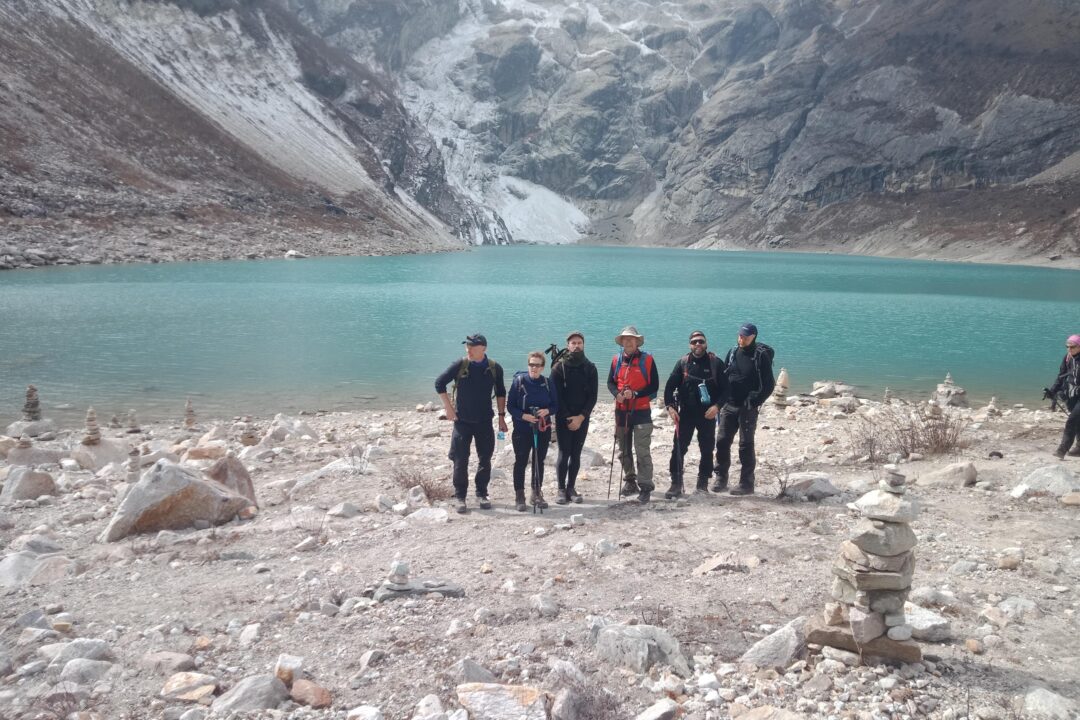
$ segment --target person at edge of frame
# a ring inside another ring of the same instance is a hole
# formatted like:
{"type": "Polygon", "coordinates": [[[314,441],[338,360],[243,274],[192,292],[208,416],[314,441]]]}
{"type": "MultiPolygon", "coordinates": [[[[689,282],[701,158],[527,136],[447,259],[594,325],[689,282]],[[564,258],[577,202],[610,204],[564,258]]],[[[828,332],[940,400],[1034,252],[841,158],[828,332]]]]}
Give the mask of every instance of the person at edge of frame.
{"type": "Polygon", "coordinates": [[[502,367],[487,356],[487,341],[484,335],[477,333],[467,337],[462,343],[466,346],[467,353],[465,357],[452,363],[435,381],[435,389],[443,403],[446,418],[454,423],[449,456],[453,464],[453,479],[457,513],[467,513],[468,473],[470,444],[475,444],[478,461],[474,480],[476,496],[481,509],[491,509],[488,493],[491,471],[491,460],[495,447],[495,435],[492,426],[493,414],[491,400],[494,395],[498,409],[498,427],[501,432],[506,432],[507,426],[505,418],[506,392],[502,367]],[[454,402],[446,392],[450,381],[454,382],[454,402]]]}
{"type": "Polygon", "coordinates": [[[624,481],[619,495],[637,496],[637,501],[643,504],[648,503],[655,486],[653,480],[653,466],[650,447],[653,428],[651,412],[651,401],[659,389],[659,374],[653,357],[640,349],[646,339],[631,325],[624,328],[615,338],[615,343],[623,349],[613,356],[607,380],[607,387],[615,399],[615,429],[624,481]]]}
{"type": "Polygon", "coordinates": [[[671,486],[665,494],[666,499],[676,499],[684,493],[685,457],[696,431],[700,455],[695,493],[708,494],[708,485],[713,473],[713,455],[717,418],[727,392],[726,369],[722,360],[708,350],[707,339],[703,331],[695,330],[689,335],[689,352],[677,361],[665,385],[664,400],[668,415],[676,426],[670,463],[671,486]]]}

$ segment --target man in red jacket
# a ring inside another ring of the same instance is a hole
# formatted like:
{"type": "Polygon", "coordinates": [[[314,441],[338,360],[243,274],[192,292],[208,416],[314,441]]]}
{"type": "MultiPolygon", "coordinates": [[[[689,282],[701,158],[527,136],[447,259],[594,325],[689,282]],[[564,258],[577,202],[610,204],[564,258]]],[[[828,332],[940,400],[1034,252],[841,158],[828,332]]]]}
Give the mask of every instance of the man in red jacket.
{"type": "Polygon", "coordinates": [[[624,480],[620,495],[637,495],[638,502],[647,503],[654,488],[653,467],[650,448],[652,431],[651,400],[659,391],[659,374],[652,356],[640,349],[646,338],[633,326],[626,326],[614,340],[623,350],[612,358],[607,383],[608,388],[615,399],[616,435],[619,447],[624,480]],[[636,469],[634,459],[635,452],[637,456],[636,469]]]}

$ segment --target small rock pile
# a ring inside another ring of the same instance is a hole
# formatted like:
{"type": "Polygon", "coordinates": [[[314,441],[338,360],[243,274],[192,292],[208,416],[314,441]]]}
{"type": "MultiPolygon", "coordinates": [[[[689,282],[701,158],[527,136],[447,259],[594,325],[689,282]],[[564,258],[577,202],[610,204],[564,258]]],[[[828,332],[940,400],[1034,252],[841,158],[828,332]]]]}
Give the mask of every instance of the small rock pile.
{"type": "Polygon", "coordinates": [[[904,607],[911,587],[915,558],[913,550],[917,540],[909,525],[918,515],[919,503],[906,495],[905,476],[889,469],[878,488],[867,493],[852,505],[864,516],[857,525],[851,538],[842,545],[840,555],[833,567],[832,597],[837,601],[826,606],[823,622],[816,622],[807,636],[809,642],[887,659],[910,663],[921,660],[920,646],[910,640],[914,629],[906,622],[904,607]]]}
{"type": "Polygon", "coordinates": [[[937,385],[933,398],[938,405],[948,407],[968,407],[968,403],[965,389],[955,384],[950,372],[947,374],[943,382],[937,385]]]}
{"type": "Polygon", "coordinates": [[[85,421],[86,431],[85,435],[81,441],[81,445],[90,446],[99,445],[101,442],[101,435],[97,420],[96,412],[92,406],[88,408],[85,421]]]}
{"type": "Polygon", "coordinates": [[[23,414],[23,420],[29,422],[36,422],[41,420],[42,416],[37,388],[32,384],[27,387],[26,400],[22,410],[23,414]]]}
{"type": "Polygon", "coordinates": [[[185,406],[184,425],[185,429],[190,430],[194,428],[196,424],[196,418],[192,403],[190,398],[187,398],[185,406]]]}

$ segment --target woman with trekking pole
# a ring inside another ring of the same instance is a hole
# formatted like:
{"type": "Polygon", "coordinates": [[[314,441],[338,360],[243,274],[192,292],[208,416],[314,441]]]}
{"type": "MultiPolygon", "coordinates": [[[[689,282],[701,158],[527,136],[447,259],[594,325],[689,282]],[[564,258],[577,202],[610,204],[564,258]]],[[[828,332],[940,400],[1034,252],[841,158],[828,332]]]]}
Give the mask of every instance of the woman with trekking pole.
{"type": "Polygon", "coordinates": [[[526,465],[532,464],[532,491],[529,503],[536,509],[544,510],[549,506],[542,493],[544,463],[551,438],[551,420],[557,414],[559,407],[557,392],[553,383],[542,375],[546,363],[544,354],[538,350],[528,354],[528,371],[515,373],[507,397],[507,405],[513,420],[512,443],[515,455],[513,474],[516,510],[524,513],[527,509],[524,486],[526,465]]]}

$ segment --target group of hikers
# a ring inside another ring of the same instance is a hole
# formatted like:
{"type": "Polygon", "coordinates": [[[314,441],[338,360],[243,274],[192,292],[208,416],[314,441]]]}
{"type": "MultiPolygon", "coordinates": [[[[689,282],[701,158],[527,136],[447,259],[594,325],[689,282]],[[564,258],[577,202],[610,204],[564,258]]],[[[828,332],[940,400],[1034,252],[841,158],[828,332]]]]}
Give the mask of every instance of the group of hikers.
{"type": "MultiPolygon", "coordinates": [[[[450,447],[457,512],[467,513],[470,450],[474,445],[478,460],[474,479],[476,500],[481,509],[491,509],[489,490],[492,457],[496,443],[492,397],[496,401],[498,433],[508,432],[506,412],[512,417],[513,477],[516,510],[548,508],[543,492],[544,461],[554,432],[558,448],[556,504],[582,503],[576,483],[591,416],[598,401],[599,375],[596,365],[585,356],[585,335],[575,330],[567,335],[565,350],[552,349],[552,371],[545,377],[546,353],[536,350],[527,355],[527,370],[515,373],[507,390],[502,366],[487,356],[487,338],[479,333],[464,339],[467,356],[455,361],[435,379],[435,388],[454,427],[450,447]],[[531,496],[526,503],[525,476],[531,464],[531,496]],[[454,398],[447,391],[453,382],[454,398]]],[[[664,403],[674,426],[674,445],[669,464],[671,484],[664,497],[674,500],[684,494],[684,459],[696,432],[700,451],[696,487],[698,493],[727,491],[734,436],[739,434],[739,484],[728,491],[734,496],[754,493],[756,459],[754,443],[759,407],[774,392],[773,350],[757,340],[758,330],[754,323],[745,323],[738,329],[737,342],[723,359],[708,350],[706,335],[697,329],[689,334],[689,351],[675,364],[663,390],[664,403]]],[[[654,490],[651,442],[653,428],[651,403],[659,393],[659,372],[654,357],[642,349],[646,338],[633,326],[626,326],[614,339],[621,350],[612,356],[606,383],[615,405],[615,431],[612,454],[617,446],[622,472],[619,494],[647,504],[654,490]]]]}
{"type": "Polygon", "coordinates": [[[1067,413],[1067,417],[1061,441],[1053,454],[1058,458],[1063,459],[1067,456],[1080,456],[1080,334],[1073,334],[1066,339],[1066,353],[1060,364],[1058,376],[1052,386],[1044,389],[1044,398],[1052,400],[1054,405],[1062,405],[1067,413]]]}

